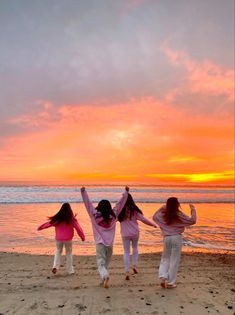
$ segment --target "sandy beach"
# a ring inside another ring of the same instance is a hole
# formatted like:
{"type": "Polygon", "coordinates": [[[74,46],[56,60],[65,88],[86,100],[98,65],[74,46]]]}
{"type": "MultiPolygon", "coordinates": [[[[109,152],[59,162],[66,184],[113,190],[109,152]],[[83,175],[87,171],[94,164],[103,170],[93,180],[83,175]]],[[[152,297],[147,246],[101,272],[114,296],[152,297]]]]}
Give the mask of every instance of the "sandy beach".
{"type": "Polygon", "coordinates": [[[96,268],[95,256],[74,256],[75,275],[67,275],[63,265],[56,276],[51,273],[52,256],[33,255],[1,252],[0,257],[0,273],[1,277],[0,290],[0,315],[13,314],[50,314],[74,314],[79,315],[94,314],[170,314],[174,315],[181,314],[192,314],[196,315],[211,314],[234,314],[235,310],[234,298],[235,294],[234,279],[234,269],[235,255],[230,253],[183,253],[178,276],[178,285],[176,289],[164,289],[159,286],[156,272],[160,259],[160,254],[142,254],[139,258],[139,274],[131,276],[130,282],[124,279],[122,256],[113,256],[110,268],[110,289],[99,287],[99,278],[96,268]]]}

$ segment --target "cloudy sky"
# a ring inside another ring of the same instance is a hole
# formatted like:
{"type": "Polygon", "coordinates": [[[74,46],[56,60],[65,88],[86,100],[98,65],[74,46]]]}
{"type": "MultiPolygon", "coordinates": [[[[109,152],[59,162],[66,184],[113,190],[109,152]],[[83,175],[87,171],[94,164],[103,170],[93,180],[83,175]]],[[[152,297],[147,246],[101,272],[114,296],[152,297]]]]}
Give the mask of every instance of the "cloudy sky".
{"type": "Polygon", "coordinates": [[[164,183],[172,182],[183,183],[232,183],[234,164],[234,0],[228,0],[85,0],[0,0],[0,180],[50,180],[87,182],[164,183]]]}

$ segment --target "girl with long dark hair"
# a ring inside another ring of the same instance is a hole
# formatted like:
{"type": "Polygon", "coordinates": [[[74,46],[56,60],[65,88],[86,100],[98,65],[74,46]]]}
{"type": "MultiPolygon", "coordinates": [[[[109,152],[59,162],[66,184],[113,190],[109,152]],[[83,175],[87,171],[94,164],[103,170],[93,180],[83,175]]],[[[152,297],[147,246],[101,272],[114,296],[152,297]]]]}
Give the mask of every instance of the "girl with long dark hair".
{"type": "Polygon", "coordinates": [[[139,231],[138,220],[146,224],[147,225],[152,226],[156,228],[155,224],[144,217],[143,213],[138,207],[135,203],[131,195],[128,192],[128,197],[126,202],[122,210],[118,216],[118,219],[120,223],[122,240],[123,241],[124,255],[123,257],[124,261],[124,266],[126,275],[125,278],[126,280],[130,280],[130,244],[132,244],[132,261],[134,275],[138,273],[137,269],[138,255],[138,249],[139,231]]]}
{"type": "Polygon", "coordinates": [[[159,226],[162,232],[163,238],[163,251],[160,263],[159,272],[159,276],[162,288],[175,288],[176,286],[175,282],[176,282],[177,273],[180,260],[182,244],[182,234],[187,226],[192,225],[196,223],[196,211],[194,205],[189,204],[191,211],[191,217],[189,217],[182,212],[180,204],[176,197],[171,197],[167,200],[166,205],[163,206],[154,214],[153,219],[159,226]]]}
{"type": "Polygon", "coordinates": [[[113,250],[113,244],[114,240],[117,217],[125,204],[128,196],[129,187],[125,186],[125,191],[122,196],[113,209],[109,201],[107,200],[101,200],[96,208],[93,205],[89,198],[85,187],[81,187],[81,194],[86,208],[89,216],[91,220],[94,238],[96,245],[96,256],[98,271],[100,275],[101,281],[101,285],[106,288],[110,287],[109,286],[109,277],[108,266],[110,262],[113,250]]]}
{"type": "Polygon", "coordinates": [[[72,262],[72,241],[74,234],[74,228],[77,232],[77,233],[83,242],[85,238],[83,231],[75,217],[69,203],[64,203],[56,214],[48,218],[49,221],[39,226],[38,229],[39,230],[45,229],[53,226],[55,229],[56,249],[52,271],[55,274],[60,267],[61,256],[64,246],[66,253],[66,266],[68,274],[73,274],[74,270],[72,262]]]}

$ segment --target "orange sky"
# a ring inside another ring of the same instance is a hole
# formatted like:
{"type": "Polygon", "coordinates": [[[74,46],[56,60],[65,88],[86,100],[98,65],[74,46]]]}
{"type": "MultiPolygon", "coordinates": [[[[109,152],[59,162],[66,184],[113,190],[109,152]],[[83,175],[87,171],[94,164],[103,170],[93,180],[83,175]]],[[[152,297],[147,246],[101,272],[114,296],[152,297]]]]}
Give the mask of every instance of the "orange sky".
{"type": "Polygon", "coordinates": [[[114,181],[152,183],[167,182],[188,183],[232,183],[234,155],[233,148],[233,120],[231,116],[221,110],[218,117],[194,113],[190,113],[186,105],[184,109],[175,107],[165,100],[157,101],[151,98],[137,100],[133,99],[124,104],[105,105],[97,107],[92,104],[86,104],[78,107],[69,105],[64,105],[57,109],[51,103],[43,103],[41,111],[36,117],[33,113],[12,119],[11,124],[22,124],[32,126],[40,126],[40,131],[22,134],[8,139],[3,145],[1,171],[1,179],[56,180],[71,180],[88,182],[114,181]],[[52,114],[58,116],[56,121],[51,120],[52,114]]]}
{"type": "Polygon", "coordinates": [[[19,7],[18,16],[8,16],[9,10],[5,12],[3,25],[12,27],[1,28],[5,38],[3,65],[6,83],[0,103],[1,114],[0,159],[0,181],[32,180],[89,183],[126,183],[159,184],[163,183],[216,184],[234,184],[234,73],[231,49],[225,45],[226,37],[232,34],[226,11],[231,12],[230,7],[223,4],[223,13],[219,3],[213,7],[213,14],[209,14],[211,7],[205,3],[205,11],[193,1],[186,11],[179,9],[180,20],[175,16],[166,23],[167,5],[164,1],[152,2],[144,1],[120,1],[118,6],[111,4],[112,10],[106,11],[106,7],[100,6],[96,16],[92,15],[93,9],[80,2],[73,4],[81,9],[76,12],[85,12],[79,20],[73,16],[76,10],[58,5],[61,17],[54,16],[44,25],[39,18],[54,8],[49,3],[38,8],[33,3],[30,13],[35,19],[24,21],[28,33],[16,25],[17,21],[24,18],[24,9],[19,7]],[[223,27],[218,28],[217,18],[221,18],[223,27]],[[184,19],[184,14],[188,15],[191,11],[191,19],[184,19]],[[9,41],[16,36],[20,41],[9,41]],[[110,13],[113,19],[108,19],[110,13]]]}

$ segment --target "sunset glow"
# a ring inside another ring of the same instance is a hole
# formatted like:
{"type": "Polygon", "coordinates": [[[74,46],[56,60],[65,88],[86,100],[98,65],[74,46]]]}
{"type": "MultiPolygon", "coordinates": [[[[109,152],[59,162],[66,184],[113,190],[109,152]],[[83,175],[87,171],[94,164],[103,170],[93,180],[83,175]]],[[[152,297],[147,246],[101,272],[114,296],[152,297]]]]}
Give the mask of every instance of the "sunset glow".
{"type": "Polygon", "coordinates": [[[16,180],[76,182],[83,183],[128,183],[159,184],[163,183],[234,184],[234,120],[233,9],[233,1],[217,2],[212,8],[213,1],[191,1],[187,4],[180,1],[176,11],[181,18],[172,17],[166,21],[166,14],[176,7],[164,1],[146,1],[113,1],[109,9],[102,5],[103,1],[92,6],[79,1],[64,7],[59,0],[55,11],[54,2],[46,1],[40,8],[35,4],[21,1],[21,5],[15,2],[15,13],[9,9],[7,2],[0,4],[0,33],[4,39],[1,50],[3,55],[0,67],[5,73],[3,93],[0,100],[1,120],[0,149],[0,181],[16,180]],[[51,20],[43,24],[48,11],[52,14],[51,20]],[[33,19],[26,19],[28,9],[33,19]],[[185,20],[185,11],[192,17],[185,20]],[[92,14],[98,5],[97,15],[92,14]]]}

